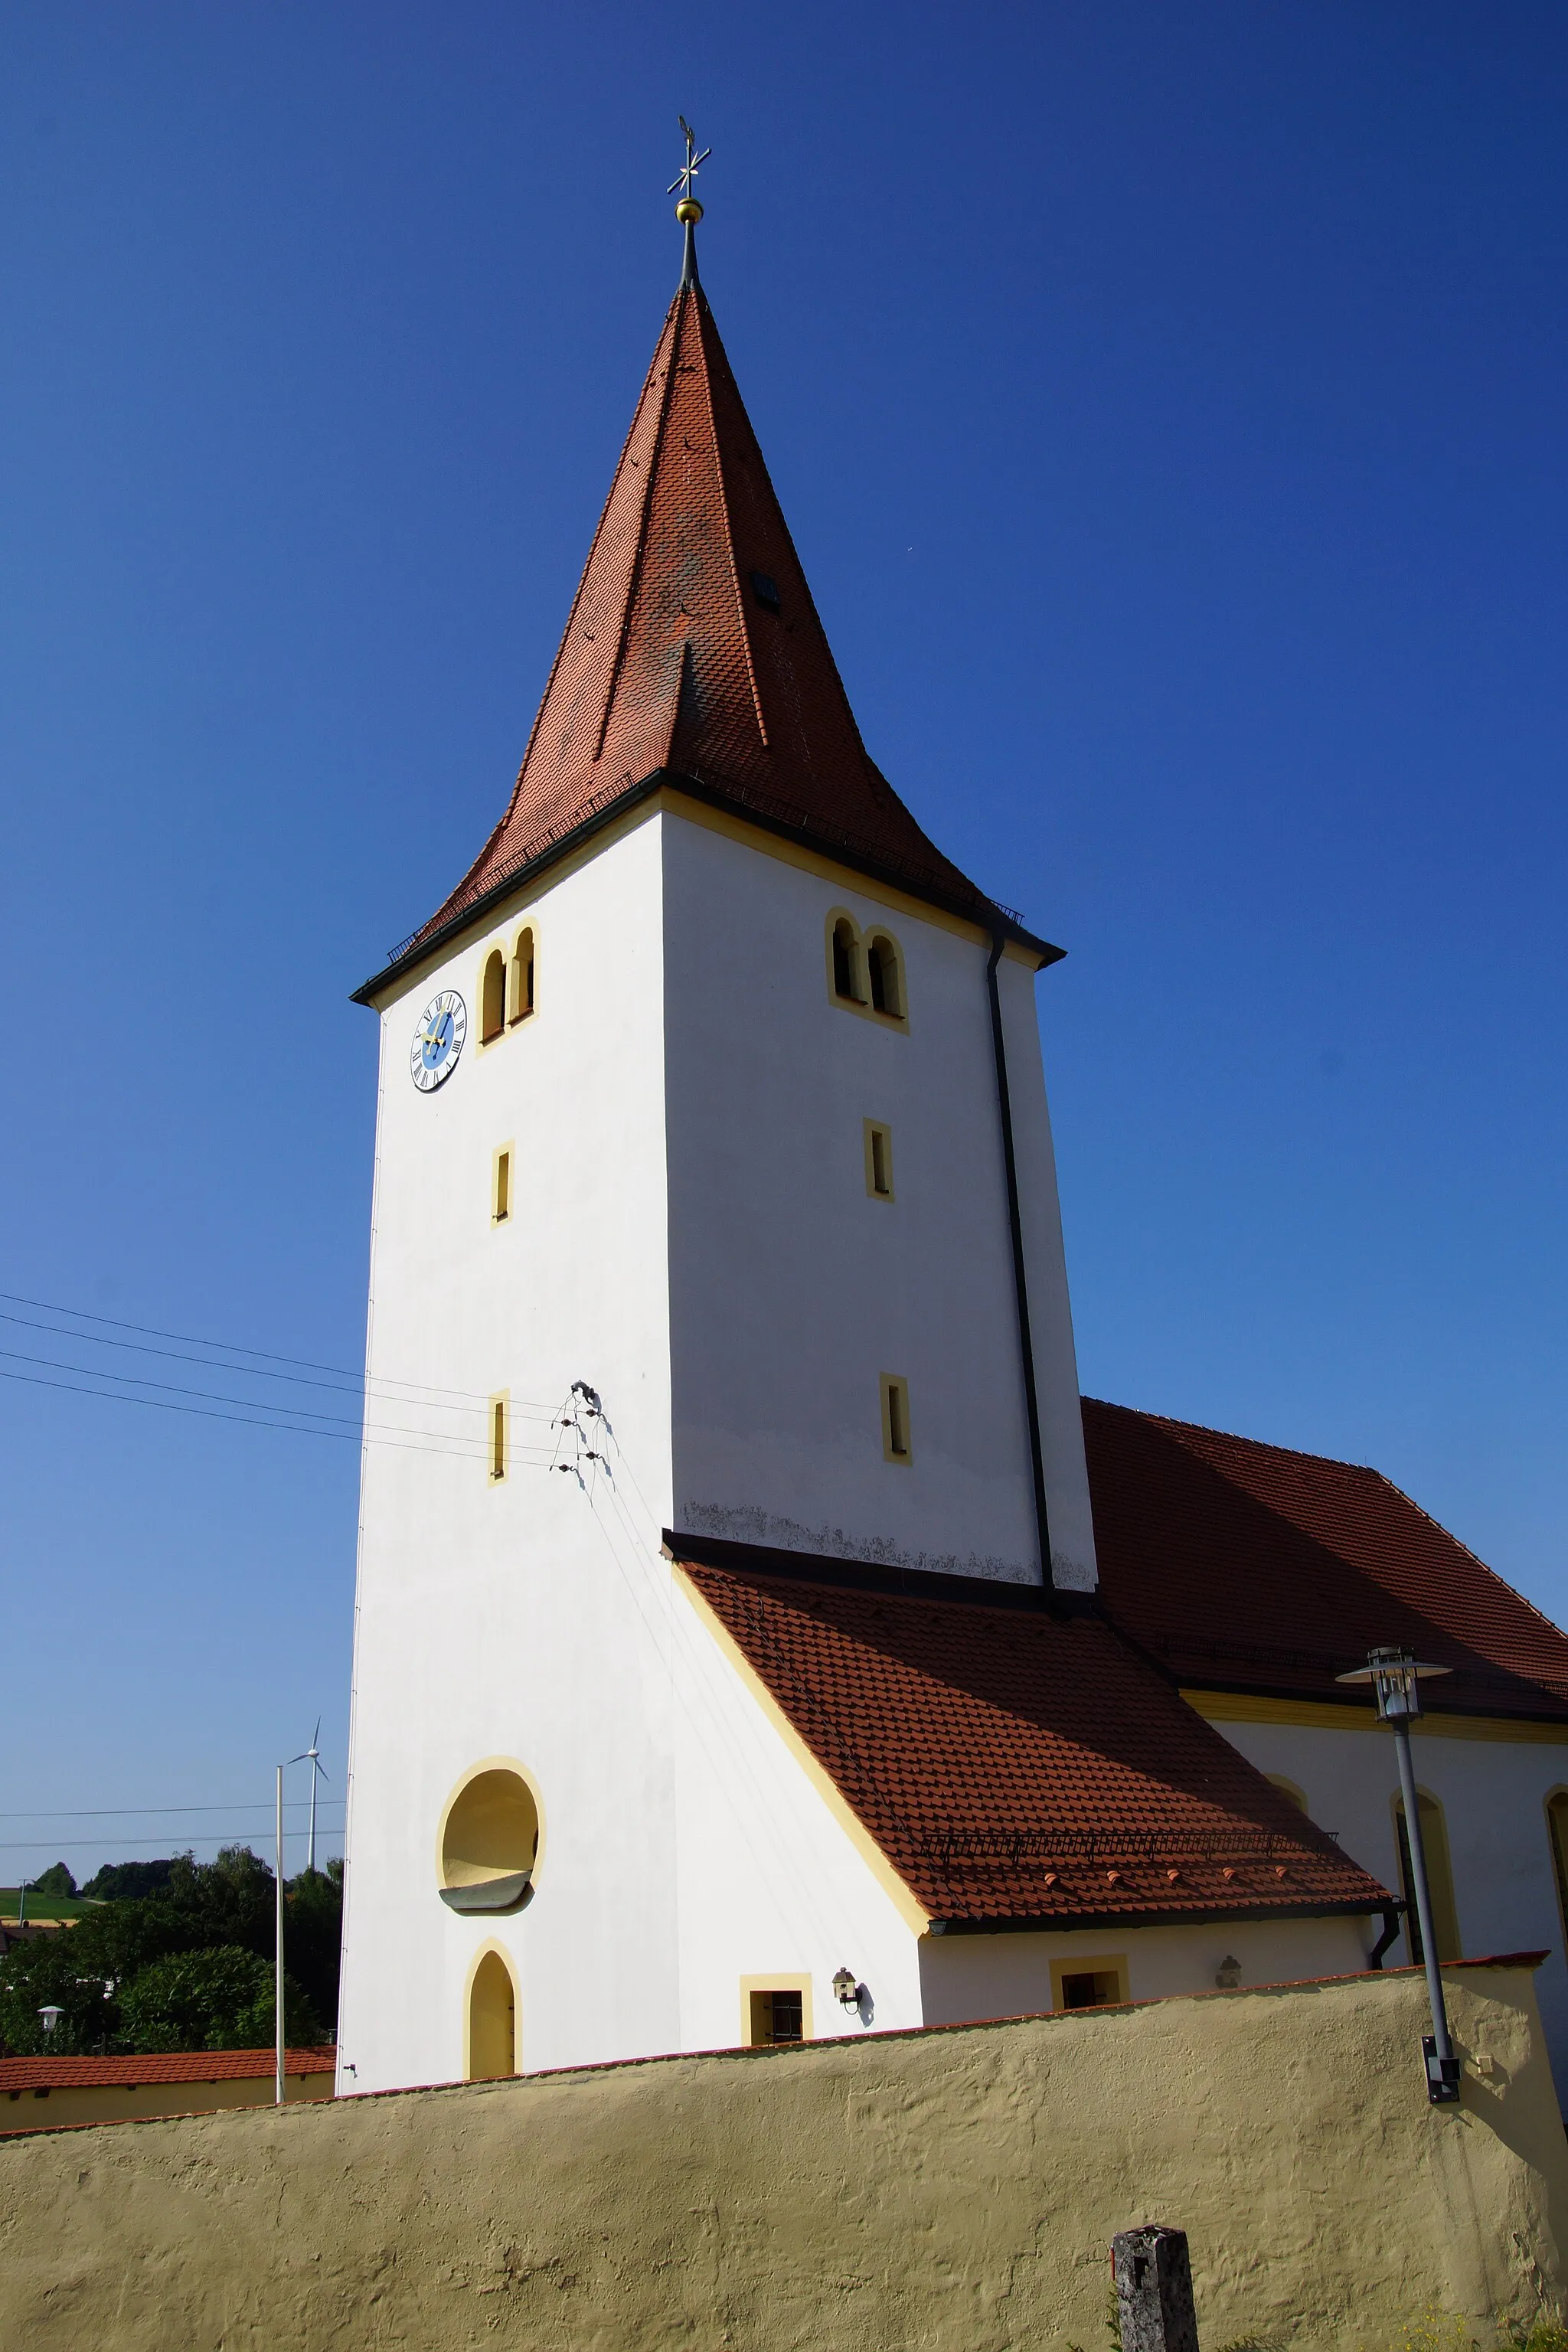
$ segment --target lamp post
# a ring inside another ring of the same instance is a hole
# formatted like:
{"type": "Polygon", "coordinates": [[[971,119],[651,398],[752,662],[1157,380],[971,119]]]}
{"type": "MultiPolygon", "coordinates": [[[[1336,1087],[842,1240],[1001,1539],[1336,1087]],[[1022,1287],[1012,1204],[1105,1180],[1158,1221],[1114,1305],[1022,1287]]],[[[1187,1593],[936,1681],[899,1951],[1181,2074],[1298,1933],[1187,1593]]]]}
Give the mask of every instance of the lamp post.
{"type": "Polygon", "coordinates": [[[1366,1666],[1337,1676],[1342,1684],[1372,1684],[1380,1721],[1387,1724],[1394,1736],[1411,1873],[1433,2027],[1432,2034],[1422,2039],[1429,2102],[1433,2104],[1456,2104],[1460,2098],[1460,2068],[1449,2034],[1434,1926],[1409,1733],[1410,1722],[1421,1716],[1419,1680],[1449,1673],[1449,1668],[1418,1662],[1411,1652],[1395,1646],[1371,1650],[1366,1666]]]}

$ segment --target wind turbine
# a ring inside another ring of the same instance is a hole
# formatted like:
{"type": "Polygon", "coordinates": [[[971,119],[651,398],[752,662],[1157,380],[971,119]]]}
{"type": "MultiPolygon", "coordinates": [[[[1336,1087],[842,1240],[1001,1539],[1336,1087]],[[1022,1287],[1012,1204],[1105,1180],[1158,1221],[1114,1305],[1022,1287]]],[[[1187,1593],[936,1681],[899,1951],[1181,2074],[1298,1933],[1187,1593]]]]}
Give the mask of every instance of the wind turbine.
{"type": "Polygon", "coordinates": [[[329,1778],[320,1761],[319,1742],[321,1718],[318,1718],[310,1748],[298,1760],[310,1760],[312,1766],[308,1839],[307,1872],[313,1874],[316,1868],[316,1811],[318,1778],[324,1780],[329,1778]]]}

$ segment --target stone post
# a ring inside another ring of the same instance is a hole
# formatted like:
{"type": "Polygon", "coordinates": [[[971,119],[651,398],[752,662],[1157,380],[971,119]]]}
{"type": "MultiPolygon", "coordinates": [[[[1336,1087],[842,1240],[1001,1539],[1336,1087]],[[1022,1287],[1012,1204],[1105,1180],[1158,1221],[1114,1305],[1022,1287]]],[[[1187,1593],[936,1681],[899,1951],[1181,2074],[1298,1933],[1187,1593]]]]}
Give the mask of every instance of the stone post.
{"type": "Polygon", "coordinates": [[[1112,2267],[1122,2352],[1199,2352],[1187,2240],[1184,2231],[1152,2224],[1117,2234],[1112,2241],[1112,2267]]]}

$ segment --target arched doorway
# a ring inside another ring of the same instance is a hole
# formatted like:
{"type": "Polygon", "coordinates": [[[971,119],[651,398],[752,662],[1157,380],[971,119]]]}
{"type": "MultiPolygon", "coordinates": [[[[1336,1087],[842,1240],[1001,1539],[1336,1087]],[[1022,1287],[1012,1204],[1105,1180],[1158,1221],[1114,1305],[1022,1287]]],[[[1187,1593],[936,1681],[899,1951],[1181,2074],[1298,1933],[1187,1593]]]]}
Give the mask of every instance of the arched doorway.
{"type": "Polygon", "coordinates": [[[476,2081],[508,2078],[517,2073],[516,1992],[511,1972],[500,1952],[493,1948],[482,1954],[470,1980],[468,1994],[467,2079],[476,2081]]]}

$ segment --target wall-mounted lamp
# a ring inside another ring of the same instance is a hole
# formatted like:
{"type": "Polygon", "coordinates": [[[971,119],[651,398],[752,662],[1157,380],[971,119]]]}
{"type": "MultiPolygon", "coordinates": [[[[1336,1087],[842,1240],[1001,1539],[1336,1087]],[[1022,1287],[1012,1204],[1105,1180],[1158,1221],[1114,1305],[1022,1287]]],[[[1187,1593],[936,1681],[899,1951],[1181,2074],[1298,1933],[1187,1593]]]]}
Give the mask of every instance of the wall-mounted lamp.
{"type": "Polygon", "coordinates": [[[1226,1990],[1237,1989],[1239,1985],[1241,1968],[1239,1961],[1232,1955],[1226,1954],[1220,1962],[1215,1977],[1215,1982],[1217,1988],[1226,1990]]]}
{"type": "Polygon", "coordinates": [[[840,2004],[847,2009],[858,2009],[860,1997],[860,1989],[854,1971],[842,1966],[836,1973],[832,1980],[834,1992],[840,2004]]]}

